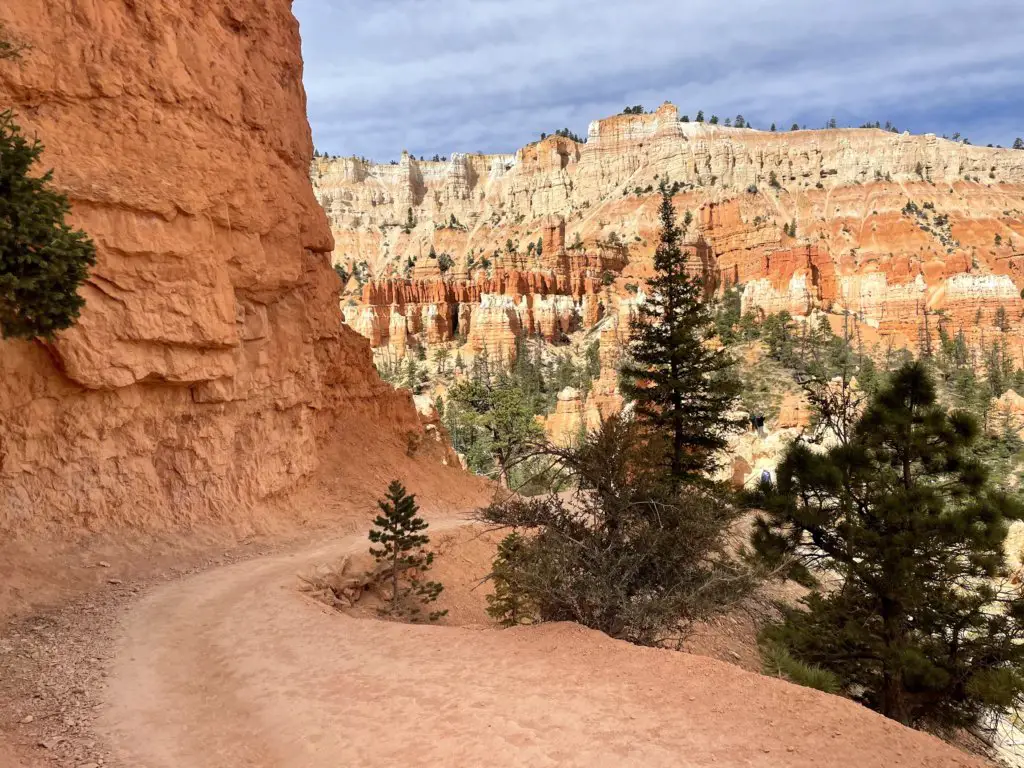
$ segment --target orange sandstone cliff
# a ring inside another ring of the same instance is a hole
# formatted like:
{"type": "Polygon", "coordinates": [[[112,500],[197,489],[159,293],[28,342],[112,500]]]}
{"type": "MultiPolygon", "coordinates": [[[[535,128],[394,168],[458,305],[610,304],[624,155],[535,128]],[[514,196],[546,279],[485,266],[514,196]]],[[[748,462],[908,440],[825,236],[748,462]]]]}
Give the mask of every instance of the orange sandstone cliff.
{"type": "Polygon", "coordinates": [[[776,132],[681,122],[676,107],[667,103],[654,112],[593,121],[584,144],[555,135],[507,155],[454,155],[438,163],[403,155],[396,165],[377,165],[353,158],[316,158],[310,169],[316,195],[328,214],[335,239],[334,262],[370,278],[359,293],[352,279],[345,309],[347,321],[378,348],[401,336],[400,356],[414,339],[430,346],[454,333],[489,337],[504,348],[511,333],[529,333],[539,314],[548,327],[586,325],[607,314],[621,314],[649,270],[657,236],[657,186],[665,178],[674,184],[676,209],[691,216],[688,237],[693,263],[718,290],[738,285],[745,311],[804,315],[816,310],[850,317],[867,343],[915,347],[936,342],[940,327],[952,334],[961,329],[974,346],[1005,339],[1015,358],[1024,355],[1024,151],[966,145],[928,135],[895,134],[874,128],[776,132]],[[454,265],[443,277],[430,251],[451,255],[454,265]],[[429,337],[419,337],[419,316],[430,317],[429,337]],[[552,243],[552,219],[562,220],[563,230],[552,243]]]}
{"type": "MultiPolygon", "coordinates": [[[[95,239],[99,262],[81,292],[87,302],[79,323],[53,342],[0,342],[0,539],[30,534],[189,524],[213,518],[230,519],[249,504],[292,489],[317,468],[325,443],[334,435],[369,428],[398,442],[423,431],[410,397],[381,382],[372,368],[368,342],[343,325],[337,298],[341,286],[328,261],[333,244],[328,223],[310,188],[311,137],[306,119],[298,27],[287,0],[201,4],[170,1],[79,4],[39,0],[0,4],[0,19],[11,35],[30,46],[20,61],[0,62],[0,105],[12,105],[26,134],[46,143],[44,161],[73,204],[73,221],[95,239]]],[[[365,473],[365,466],[338,466],[337,473],[365,473]]]]}

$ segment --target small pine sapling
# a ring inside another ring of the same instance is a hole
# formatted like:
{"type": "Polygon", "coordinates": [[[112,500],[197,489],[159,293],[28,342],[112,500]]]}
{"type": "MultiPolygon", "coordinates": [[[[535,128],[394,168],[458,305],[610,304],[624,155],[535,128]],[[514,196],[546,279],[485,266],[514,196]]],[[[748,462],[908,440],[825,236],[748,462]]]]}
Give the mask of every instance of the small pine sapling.
{"type": "MultiPolygon", "coordinates": [[[[430,539],[424,532],[429,524],[417,514],[419,510],[414,495],[408,493],[397,479],[390,483],[386,498],[377,502],[381,512],[374,520],[374,528],[369,531],[369,540],[378,546],[369,550],[379,566],[386,567],[385,581],[390,585],[390,597],[387,605],[382,611],[388,615],[418,620],[423,606],[435,602],[443,589],[441,583],[424,579],[433,562],[434,553],[425,549],[430,539]]],[[[447,610],[429,612],[428,621],[435,621],[447,614],[447,610]]]]}
{"type": "Polygon", "coordinates": [[[510,627],[531,622],[533,618],[533,612],[522,583],[521,560],[526,551],[526,541],[520,533],[513,532],[503,539],[498,546],[497,554],[492,566],[491,579],[494,586],[494,594],[487,596],[487,614],[505,627],[510,627]]]}

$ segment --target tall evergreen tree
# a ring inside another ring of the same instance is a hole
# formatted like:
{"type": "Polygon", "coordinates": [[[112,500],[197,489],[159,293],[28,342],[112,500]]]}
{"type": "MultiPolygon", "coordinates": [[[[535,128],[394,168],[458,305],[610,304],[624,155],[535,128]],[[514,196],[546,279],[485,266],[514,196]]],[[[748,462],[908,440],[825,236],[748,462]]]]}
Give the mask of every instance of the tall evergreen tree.
{"type": "Polygon", "coordinates": [[[43,150],[42,144],[37,140],[30,142],[23,137],[11,111],[0,111],[0,336],[27,338],[37,337],[52,338],[55,333],[73,325],[85,301],[78,295],[78,289],[95,263],[95,247],[85,232],[68,226],[65,219],[71,208],[67,198],[51,189],[52,171],[36,176],[31,173],[43,150]]]}
{"type": "Polygon", "coordinates": [[[836,673],[847,695],[904,724],[953,729],[975,725],[985,717],[1020,704],[1024,695],[1024,597],[1008,584],[1009,572],[1004,550],[1009,520],[1024,519],[1021,502],[994,489],[973,450],[978,431],[974,418],[959,412],[947,413],[937,402],[934,386],[922,363],[908,363],[895,373],[890,384],[875,397],[855,427],[852,439],[823,453],[794,442],[779,466],[777,484],[763,482],[751,502],[766,513],[756,523],[752,543],[761,557],[806,583],[815,584],[815,572],[828,574],[829,588],[813,590],[805,600],[807,610],[788,610],[784,622],[766,632],[773,644],[783,645],[797,660],[836,673]]]}
{"type": "Polygon", "coordinates": [[[671,445],[669,470],[675,480],[696,479],[715,467],[715,453],[726,445],[726,436],[736,423],[727,415],[737,399],[738,384],[731,374],[732,359],[726,349],[709,343],[714,335],[715,319],[710,307],[703,300],[704,290],[701,278],[688,274],[685,254],[680,246],[684,231],[676,224],[676,214],[667,180],[663,179],[660,186],[662,199],[659,211],[661,234],[654,258],[655,276],[648,281],[649,295],[639,311],[639,321],[634,328],[628,350],[629,360],[621,370],[623,392],[635,402],[637,414],[657,429],[666,432],[671,445]]]}

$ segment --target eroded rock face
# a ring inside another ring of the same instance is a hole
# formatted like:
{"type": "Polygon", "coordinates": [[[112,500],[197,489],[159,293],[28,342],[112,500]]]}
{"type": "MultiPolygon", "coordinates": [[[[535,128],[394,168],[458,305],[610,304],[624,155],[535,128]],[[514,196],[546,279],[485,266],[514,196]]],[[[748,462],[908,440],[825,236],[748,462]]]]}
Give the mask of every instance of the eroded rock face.
{"type": "MultiPolygon", "coordinates": [[[[964,145],[929,135],[892,134],[875,128],[776,132],[679,122],[677,108],[667,103],[651,114],[617,116],[592,123],[585,144],[554,136],[507,155],[453,155],[449,162],[422,162],[406,155],[398,166],[374,166],[352,159],[315,159],[310,171],[316,193],[327,209],[336,242],[333,261],[349,265],[365,261],[375,277],[392,274],[411,257],[417,270],[431,247],[449,254],[470,279],[490,279],[508,270],[555,275],[568,286],[612,277],[607,291],[621,298],[649,275],[657,236],[658,183],[668,178],[676,187],[675,204],[681,217],[690,214],[688,237],[694,268],[708,275],[717,290],[740,284],[745,310],[805,315],[818,310],[849,316],[862,343],[917,347],[927,340],[937,345],[940,326],[952,335],[962,328],[972,345],[990,344],[997,334],[1024,334],[1024,151],[964,145]],[[529,250],[542,241],[542,255],[529,250]]],[[[585,306],[582,292],[564,291],[575,296],[582,325],[589,328],[602,314],[595,301],[585,306]]]]}
{"type": "Polygon", "coordinates": [[[211,515],[230,518],[239,507],[290,488],[317,466],[320,440],[345,419],[373,419],[396,435],[421,428],[411,400],[382,383],[373,371],[367,342],[340,322],[337,277],[329,267],[332,235],[308,182],[312,143],[306,119],[298,29],[287,0],[192,4],[174,2],[66,4],[55,0],[0,4],[0,19],[14,37],[31,45],[21,61],[0,65],[0,103],[12,104],[27,135],[38,135],[46,145],[44,161],[73,203],[73,223],[89,232],[97,245],[99,263],[81,292],[87,303],[79,323],[52,343],[0,342],[0,535],[42,529],[188,523],[211,515]]]}

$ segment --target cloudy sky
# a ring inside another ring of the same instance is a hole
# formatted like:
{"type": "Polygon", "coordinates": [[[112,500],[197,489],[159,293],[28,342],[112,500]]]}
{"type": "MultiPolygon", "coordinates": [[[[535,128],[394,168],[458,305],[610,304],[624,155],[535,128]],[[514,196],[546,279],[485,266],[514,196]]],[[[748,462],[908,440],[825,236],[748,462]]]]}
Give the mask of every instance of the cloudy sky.
{"type": "Polygon", "coordinates": [[[364,155],[381,162],[397,157],[402,149],[425,156],[456,151],[507,152],[564,126],[584,136],[589,122],[638,103],[650,108],[670,99],[693,118],[698,109],[724,117],[742,114],[758,128],[797,123],[819,128],[833,115],[841,126],[886,119],[911,132],[960,133],[976,144],[1009,144],[1024,131],[1024,0],[575,0],[294,0],[294,11],[301,23],[309,113],[317,148],[335,155],[364,155]]]}

